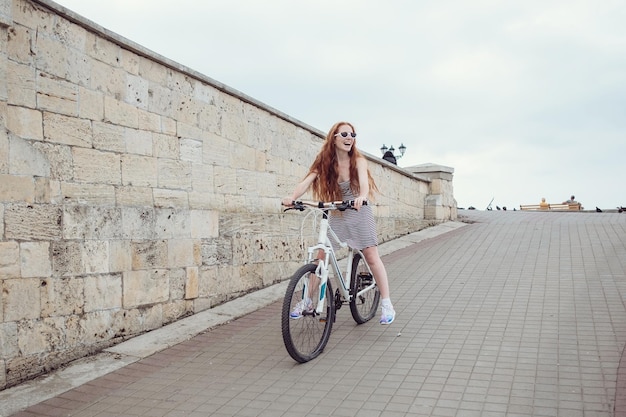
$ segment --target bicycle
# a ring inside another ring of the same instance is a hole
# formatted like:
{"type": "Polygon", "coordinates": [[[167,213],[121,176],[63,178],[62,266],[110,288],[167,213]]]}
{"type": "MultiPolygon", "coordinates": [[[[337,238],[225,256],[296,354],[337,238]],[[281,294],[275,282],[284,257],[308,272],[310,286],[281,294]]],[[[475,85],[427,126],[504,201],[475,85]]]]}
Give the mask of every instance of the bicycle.
{"type": "Polygon", "coordinates": [[[316,244],[307,248],[307,261],[292,276],[287,287],[282,308],[282,335],[285,346],[290,356],[299,363],[305,363],[317,357],[322,353],[328,342],[337,311],[345,304],[349,304],[352,316],[357,324],[362,324],[370,320],[376,313],[380,300],[380,293],[370,268],[361,250],[349,248],[345,276],[342,273],[330,237],[342,248],[348,247],[347,242],[341,242],[329,225],[328,217],[331,210],[344,211],[348,209],[354,209],[352,201],[330,202],[294,201],[292,206],[286,209],[303,211],[308,207],[321,213],[316,244]],[[306,303],[307,295],[311,301],[311,305],[301,313],[301,317],[293,318],[289,316],[299,303],[306,303]],[[329,277],[329,267],[334,270],[337,287],[334,293],[329,277]],[[323,253],[323,257],[314,256],[314,252],[323,253]]]}

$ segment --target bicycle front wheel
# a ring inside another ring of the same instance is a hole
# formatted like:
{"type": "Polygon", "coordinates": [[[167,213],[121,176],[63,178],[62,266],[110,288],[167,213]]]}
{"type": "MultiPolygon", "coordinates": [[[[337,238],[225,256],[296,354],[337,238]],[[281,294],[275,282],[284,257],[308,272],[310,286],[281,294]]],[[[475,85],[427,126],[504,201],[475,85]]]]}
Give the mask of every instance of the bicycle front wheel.
{"type": "Polygon", "coordinates": [[[327,280],[325,291],[324,309],[320,315],[316,311],[319,294],[319,279],[315,274],[316,264],[310,264],[300,267],[291,278],[284,297],[282,312],[282,333],[284,344],[290,356],[299,363],[305,363],[317,357],[324,349],[329,339],[334,319],[334,303],[330,281],[327,280]],[[306,303],[302,309],[305,297],[311,300],[311,304],[306,303]]]}
{"type": "Polygon", "coordinates": [[[377,311],[380,299],[380,293],[372,274],[367,267],[365,261],[359,253],[355,253],[352,266],[351,277],[351,295],[350,308],[353,318],[357,324],[362,324],[373,318],[377,311]]]}

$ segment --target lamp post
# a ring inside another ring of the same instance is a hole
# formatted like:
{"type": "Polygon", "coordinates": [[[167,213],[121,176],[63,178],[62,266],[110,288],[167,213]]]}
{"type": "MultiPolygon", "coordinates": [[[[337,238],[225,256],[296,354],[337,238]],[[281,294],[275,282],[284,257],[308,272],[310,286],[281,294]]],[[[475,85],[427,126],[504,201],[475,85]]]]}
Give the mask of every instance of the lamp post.
{"type": "Polygon", "coordinates": [[[406,147],[402,142],[398,149],[400,151],[400,155],[395,155],[395,149],[393,145],[392,144],[390,148],[388,148],[384,143],[380,149],[380,150],[383,155],[388,151],[390,151],[396,159],[400,159],[404,154],[406,151],[406,147]]]}

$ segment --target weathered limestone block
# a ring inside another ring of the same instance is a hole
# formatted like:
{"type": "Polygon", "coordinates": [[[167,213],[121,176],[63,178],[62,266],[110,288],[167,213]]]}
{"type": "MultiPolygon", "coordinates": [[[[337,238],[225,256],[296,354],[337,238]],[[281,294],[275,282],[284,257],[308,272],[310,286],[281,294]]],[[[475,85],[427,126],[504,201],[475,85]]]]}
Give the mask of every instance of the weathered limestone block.
{"type": "Polygon", "coordinates": [[[18,278],[22,275],[20,273],[19,254],[19,246],[18,242],[12,241],[0,242],[0,278],[18,278]]]}
{"type": "Polygon", "coordinates": [[[19,25],[13,25],[8,31],[7,54],[10,62],[13,62],[26,65],[34,69],[36,68],[32,65],[33,57],[31,52],[32,30],[30,28],[19,25]]]}
{"type": "Polygon", "coordinates": [[[193,163],[191,169],[192,183],[192,187],[194,192],[203,193],[211,193],[214,191],[213,178],[214,177],[212,165],[199,164],[193,163]]]}
{"type": "Polygon", "coordinates": [[[116,204],[121,207],[146,206],[150,207],[154,205],[153,200],[153,193],[152,188],[146,187],[123,186],[121,187],[116,187],[115,190],[116,204]]]}
{"type": "Polygon", "coordinates": [[[138,109],[133,106],[105,94],[104,102],[105,120],[114,124],[115,124],[132,128],[138,128],[138,109]]]}
{"type": "Polygon", "coordinates": [[[169,299],[169,283],[168,270],[162,269],[156,269],[156,267],[149,270],[139,270],[123,272],[123,307],[126,309],[165,302],[169,299]]]}
{"type": "Polygon", "coordinates": [[[219,238],[219,212],[215,210],[190,210],[191,230],[191,237],[196,239],[219,238]]]}
{"type": "Polygon", "coordinates": [[[186,271],[185,292],[184,297],[186,300],[198,298],[199,296],[199,267],[187,267],[186,271]]]}
{"type": "Polygon", "coordinates": [[[191,238],[191,220],[189,210],[177,210],[169,208],[155,209],[155,227],[156,237],[161,239],[191,238]]]}
{"type": "Polygon", "coordinates": [[[163,305],[163,324],[171,323],[182,317],[187,316],[193,312],[193,302],[186,300],[176,300],[163,305]]]}
{"type": "Polygon", "coordinates": [[[169,286],[169,301],[184,300],[185,290],[186,276],[186,272],[184,268],[173,268],[168,270],[169,286]]]}
{"type": "Polygon", "coordinates": [[[198,115],[203,105],[196,100],[190,99],[189,97],[174,91],[173,97],[174,97],[173,103],[175,103],[172,115],[175,119],[183,123],[192,125],[197,123],[198,119],[198,115]]]}
{"type": "Polygon", "coordinates": [[[188,194],[189,204],[189,208],[195,210],[218,210],[224,206],[226,200],[223,195],[210,192],[203,192],[190,191],[188,194]]]}
{"type": "Polygon", "coordinates": [[[39,318],[41,314],[40,303],[41,298],[40,291],[40,280],[34,278],[30,279],[24,278],[19,279],[7,279],[3,281],[2,298],[2,302],[4,321],[7,322],[39,318]]]}
{"type": "Polygon", "coordinates": [[[246,136],[246,125],[244,111],[243,112],[244,104],[238,97],[223,95],[221,96],[222,102],[220,106],[222,112],[221,115],[221,132],[222,136],[235,142],[246,136]]]}
{"type": "Polygon", "coordinates": [[[155,133],[161,133],[161,118],[159,115],[146,111],[142,111],[141,108],[138,112],[138,129],[144,131],[155,133]]]}
{"type": "Polygon", "coordinates": [[[114,310],[100,310],[98,311],[87,312],[81,315],[79,325],[81,330],[82,338],[81,342],[88,345],[93,344],[112,339],[115,335],[117,329],[113,327],[117,315],[114,310]]]}
{"type": "Polygon", "coordinates": [[[203,241],[201,249],[202,257],[202,265],[211,266],[231,263],[233,259],[233,251],[231,239],[221,238],[214,239],[207,239],[203,241]]]}
{"type": "Polygon", "coordinates": [[[6,126],[9,131],[24,139],[44,140],[42,123],[43,117],[41,111],[21,107],[11,106],[7,106],[7,124],[6,126]]]}
{"type": "Polygon", "coordinates": [[[179,141],[177,137],[171,134],[153,134],[153,144],[154,156],[160,158],[164,158],[175,159],[179,157],[180,151],[180,145],[179,141]]]}
{"type": "Polygon", "coordinates": [[[110,206],[115,204],[116,199],[115,192],[115,187],[112,185],[83,183],[62,182],[60,191],[64,203],[73,204],[86,204],[110,206]]]}
{"type": "Polygon", "coordinates": [[[239,274],[241,278],[236,287],[235,288],[237,291],[246,292],[250,290],[259,289],[263,287],[264,278],[263,273],[262,264],[254,265],[250,264],[240,266],[240,272],[239,274]]]}
{"type": "Polygon", "coordinates": [[[149,58],[141,56],[137,56],[138,66],[138,70],[142,77],[150,81],[152,81],[151,85],[164,85],[167,81],[169,69],[157,62],[149,58]]]}
{"type": "Polygon", "coordinates": [[[12,61],[7,61],[7,80],[8,104],[32,108],[36,108],[37,97],[35,88],[36,68],[29,65],[22,65],[12,61]]]}
{"type": "Polygon", "coordinates": [[[42,72],[37,72],[37,103],[39,108],[46,111],[50,111],[70,116],[78,116],[78,87],[74,84],[42,72]]]}
{"type": "Polygon", "coordinates": [[[88,86],[91,81],[91,70],[92,60],[88,57],[80,50],[68,48],[66,58],[67,62],[66,77],[68,81],[78,86],[88,86]]]}
{"type": "Polygon", "coordinates": [[[128,154],[126,154],[121,156],[122,182],[123,184],[137,187],[156,187],[158,182],[157,165],[157,159],[152,157],[128,154]]]}
{"type": "Polygon", "coordinates": [[[149,156],[153,156],[154,152],[153,145],[153,133],[148,131],[129,128],[125,128],[125,134],[126,150],[129,154],[133,154],[149,156]]]}
{"type": "Polygon", "coordinates": [[[61,218],[62,220],[61,208],[56,206],[39,204],[33,205],[7,204],[5,212],[5,238],[30,241],[38,241],[53,240],[61,238],[61,218]]]}
{"type": "Polygon", "coordinates": [[[119,154],[75,147],[72,150],[74,165],[74,179],[83,182],[112,184],[117,185],[121,184],[121,173],[120,156],[119,154]]]}
{"type": "Polygon", "coordinates": [[[87,148],[91,148],[92,144],[92,131],[91,122],[87,120],[46,112],[43,117],[43,131],[45,135],[45,140],[49,142],[87,148]]]}
{"type": "Polygon", "coordinates": [[[140,109],[147,110],[149,99],[149,81],[141,77],[135,75],[127,74],[126,77],[126,94],[124,98],[126,102],[140,109]]]}
{"type": "Polygon", "coordinates": [[[0,174],[0,195],[3,202],[16,202],[33,203],[35,200],[35,185],[32,176],[18,176],[14,175],[0,174]]]}
{"type": "Polygon", "coordinates": [[[108,66],[118,67],[121,56],[121,47],[102,37],[90,34],[89,35],[85,44],[85,50],[88,55],[104,63],[108,66]]]}
{"type": "Polygon", "coordinates": [[[192,239],[171,239],[167,241],[167,266],[170,268],[193,266],[201,264],[200,241],[192,239]]]}
{"type": "Polygon", "coordinates": [[[20,254],[21,276],[25,278],[43,278],[50,277],[52,273],[52,265],[50,255],[50,242],[20,242],[20,254]]]}
{"type": "Polygon", "coordinates": [[[66,79],[68,66],[66,59],[67,55],[67,48],[64,44],[53,38],[49,34],[44,31],[37,31],[37,36],[33,36],[33,41],[30,48],[34,54],[34,61],[35,65],[39,70],[57,77],[66,79]]]}
{"type": "Polygon", "coordinates": [[[167,88],[157,84],[151,84],[149,92],[149,100],[148,111],[172,118],[174,118],[173,108],[174,106],[174,92],[167,88]]]}
{"type": "Polygon", "coordinates": [[[122,279],[121,274],[109,275],[103,275],[89,276],[84,278],[84,300],[85,298],[84,309],[85,313],[103,310],[118,309],[122,307],[122,279]]]}
{"type": "Polygon", "coordinates": [[[212,96],[206,99],[210,103],[201,107],[198,116],[198,126],[205,131],[214,134],[219,134],[221,130],[221,110],[215,105],[216,97],[221,94],[211,86],[206,86],[207,88],[213,90],[208,94],[212,94],[212,96]]]}
{"type": "Polygon", "coordinates": [[[236,169],[238,173],[239,172],[252,172],[255,170],[257,163],[257,151],[254,149],[247,146],[236,143],[231,145],[232,151],[236,157],[233,159],[231,167],[236,169]]]}
{"type": "Polygon", "coordinates": [[[191,190],[191,163],[184,161],[174,160],[159,158],[158,163],[158,186],[162,188],[166,188],[184,190],[191,190]]]}
{"type": "Polygon", "coordinates": [[[138,75],[140,70],[140,61],[141,57],[140,57],[133,52],[122,48],[120,51],[120,63],[123,69],[129,73],[134,75],[138,75]]]}
{"type": "Polygon", "coordinates": [[[162,189],[155,188],[153,191],[153,199],[155,207],[164,208],[189,208],[188,191],[176,190],[162,189]]]}
{"type": "Polygon", "coordinates": [[[109,258],[109,270],[113,273],[117,272],[128,271],[132,269],[131,240],[112,240],[109,244],[109,249],[110,253],[109,258]]]}
{"type": "Polygon", "coordinates": [[[78,205],[68,206],[63,207],[63,238],[68,239],[93,240],[118,239],[122,237],[122,214],[121,209],[114,207],[107,207],[78,205]]]}
{"type": "Polygon", "coordinates": [[[50,165],[44,153],[37,148],[37,144],[42,143],[22,139],[13,135],[9,140],[10,152],[9,172],[14,175],[26,175],[48,177],[50,176],[50,165]]]}
{"type": "Polygon", "coordinates": [[[215,191],[224,194],[238,194],[237,185],[237,171],[229,167],[218,166],[214,166],[214,177],[215,191]]]}
{"type": "MultiPolygon", "coordinates": [[[[110,97],[113,101],[122,100],[125,95],[126,87],[125,83],[127,74],[120,68],[116,66],[110,66],[96,59],[97,60],[91,60],[91,69],[90,73],[91,77],[89,87],[94,90],[102,92],[106,97],[110,97]]],[[[106,114],[106,101],[105,104],[105,118],[106,114]]]]}
{"type": "Polygon", "coordinates": [[[203,151],[202,141],[190,139],[181,139],[180,144],[180,159],[184,161],[188,161],[194,163],[202,163],[202,159],[203,151]]]}
{"type": "Polygon", "coordinates": [[[86,274],[101,273],[105,273],[109,272],[109,240],[86,240],[84,243],[83,251],[82,255],[86,274]]]}
{"type": "Polygon", "coordinates": [[[104,96],[102,92],[88,89],[84,87],[79,87],[79,117],[85,119],[90,119],[94,121],[104,121],[104,96]]]}
{"type": "Polygon", "coordinates": [[[45,163],[49,169],[48,175],[51,179],[63,181],[71,181],[73,176],[72,161],[72,155],[70,146],[53,144],[54,143],[42,142],[33,142],[32,145],[36,150],[44,155],[45,163]]]}
{"type": "Polygon", "coordinates": [[[163,304],[159,304],[143,309],[142,313],[143,317],[142,330],[147,331],[155,329],[161,327],[164,323],[163,304]]]}
{"type": "Polygon", "coordinates": [[[17,338],[18,342],[18,346],[22,355],[26,357],[56,350],[64,346],[63,324],[64,320],[59,316],[54,318],[48,318],[41,320],[25,320],[18,323],[17,338]]]}
{"type": "Polygon", "coordinates": [[[0,359],[7,359],[15,356],[19,354],[17,343],[17,322],[10,322],[6,323],[0,323],[0,359]]]}
{"type": "Polygon", "coordinates": [[[49,13],[47,10],[40,7],[35,7],[34,3],[24,2],[20,3],[21,7],[12,7],[12,17],[15,24],[20,24],[31,29],[36,29],[41,25],[48,27],[54,27],[54,14],[49,13]]]}
{"type": "MultiPolygon", "coordinates": [[[[0,224],[4,225],[4,205],[2,204],[0,204],[0,224]]],[[[4,241],[5,240],[4,235],[4,228],[0,228],[0,241],[4,241]]]]}
{"type": "Polygon", "coordinates": [[[66,316],[74,314],[79,314],[83,313],[84,301],[83,295],[84,291],[84,280],[81,278],[50,278],[45,280],[41,281],[41,317],[47,317],[66,316]]]}
{"type": "Polygon", "coordinates": [[[155,232],[156,222],[156,215],[155,210],[151,207],[127,207],[122,209],[122,226],[121,230],[123,239],[128,239],[139,240],[146,239],[153,239],[157,236],[155,232]]]}
{"type": "Polygon", "coordinates": [[[95,121],[93,123],[93,147],[99,150],[115,152],[126,152],[126,137],[125,139],[126,129],[123,127],[95,121]]]}
{"type": "Polygon", "coordinates": [[[223,166],[227,167],[231,167],[231,158],[233,154],[230,141],[216,134],[210,134],[203,139],[204,144],[203,149],[203,162],[206,164],[223,166]]]}
{"type": "Polygon", "coordinates": [[[168,245],[166,240],[151,240],[147,241],[135,241],[131,243],[132,270],[142,270],[160,268],[167,268],[168,260],[168,245]]]}
{"type": "Polygon", "coordinates": [[[84,271],[82,252],[82,242],[78,241],[51,241],[52,249],[52,277],[63,277],[83,275],[84,271]]]}
{"type": "MultiPolygon", "coordinates": [[[[9,141],[8,136],[6,129],[2,128],[0,131],[0,174],[7,174],[9,165],[9,141]]],[[[5,126],[4,120],[6,119],[2,116],[6,115],[6,109],[7,107],[5,103],[0,102],[0,126],[5,126]]]]}

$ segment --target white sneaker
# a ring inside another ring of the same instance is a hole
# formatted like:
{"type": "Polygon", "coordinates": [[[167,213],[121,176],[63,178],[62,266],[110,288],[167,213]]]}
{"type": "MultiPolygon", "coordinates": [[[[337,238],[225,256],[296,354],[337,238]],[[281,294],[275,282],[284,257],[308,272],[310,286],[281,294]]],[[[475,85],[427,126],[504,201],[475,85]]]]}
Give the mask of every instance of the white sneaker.
{"type": "Polygon", "coordinates": [[[298,319],[302,317],[303,316],[303,312],[307,312],[309,313],[313,311],[313,305],[311,300],[301,300],[296,304],[295,308],[291,311],[290,316],[291,319],[298,319]]]}
{"type": "Polygon", "coordinates": [[[395,316],[396,314],[394,309],[390,306],[388,307],[382,306],[382,313],[380,321],[380,324],[385,325],[390,324],[395,320],[395,316]]]}

